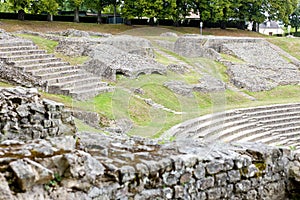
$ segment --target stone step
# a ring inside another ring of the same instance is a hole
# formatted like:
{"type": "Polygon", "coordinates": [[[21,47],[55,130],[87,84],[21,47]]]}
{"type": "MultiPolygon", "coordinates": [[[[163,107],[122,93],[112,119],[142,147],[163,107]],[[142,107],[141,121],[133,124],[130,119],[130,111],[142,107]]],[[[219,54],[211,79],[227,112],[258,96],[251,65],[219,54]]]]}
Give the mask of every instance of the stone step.
{"type": "Polygon", "coordinates": [[[33,59],[25,60],[15,61],[11,62],[17,66],[19,66],[23,67],[21,66],[31,65],[43,63],[59,62],[62,60],[60,58],[50,57],[51,58],[37,59],[33,59]]]}
{"type": "MultiPolygon", "coordinates": [[[[230,136],[224,138],[223,140],[229,142],[234,142],[238,141],[242,142],[244,138],[246,138],[250,136],[262,133],[266,133],[265,131],[262,127],[258,127],[256,128],[250,129],[243,131],[241,131],[237,133],[230,136]]],[[[271,132],[270,130],[269,132],[271,132]]]]}
{"type": "Polygon", "coordinates": [[[38,48],[37,46],[33,45],[30,45],[26,46],[17,46],[1,47],[0,45],[0,52],[7,52],[14,51],[29,50],[37,50],[38,48]]]}
{"type": "Polygon", "coordinates": [[[256,122],[251,122],[253,123],[246,123],[236,126],[234,126],[232,127],[219,132],[218,135],[219,133],[219,139],[224,140],[228,137],[240,132],[244,132],[243,131],[255,128],[259,128],[258,127],[256,122]]]}
{"type": "Polygon", "coordinates": [[[286,133],[282,133],[280,134],[276,133],[277,136],[281,138],[292,138],[296,137],[300,135],[300,131],[295,131],[293,132],[286,133]]]}
{"type": "Polygon", "coordinates": [[[64,62],[57,60],[59,61],[54,61],[50,60],[50,61],[42,63],[29,64],[27,65],[21,64],[17,66],[14,66],[24,71],[32,73],[33,71],[40,70],[47,70],[51,68],[61,67],[64,66],[68,66],[69,64],[68,62],[64,62]]]}
{"type": "Polygon", "coordinates": [[[273,131],[264,131],[254,134],[246,136],[240,139],[240,142],[259,142],[264,139],[270,137],[272,137],[273,133],[273,131]]]}
{"type": "Polygon", "coordinates": [[[196,138],[203,137],[211,132],[218,132],[221,130],[228,128],[248,122],[248,119],[243,119],[241,114],[236,114],[238,115],[233,115],[223,119],[221,118],[214,119],[211,121],[207,121],[203,123],[200,122],[198,126],[194,127],[193,128],[186,131],[187,133],[191,133],[196,134],[195,137],[196,138]]]}
{"type": "Polygon", "coordinates": [[[291,127],[295,127],[299,125],[300,125],[300,121],[298,119],[297,121],[284,122],[278,123],[280,122],[276,123],[267,125],[269,126],[263,126],[266,127],[269,129],[276,130],[280,130],[282,128],[291,127]]]}
{"type": "Polygon", "coordinates": [[[263,122],[267,122],[269,119],[270,121],[286,117],[287,116],[292,117],[296,116],[300,117],[300,111],[292,111],[290,112],[285,112],[272,114],[259,116],[257,117],[252,117],[258,121],[263,122]]]}
{"type": "Polygon", "coordinates": [[[258,120],[256,119],[258,122],[266,127],[271,127],[275,124],[280,124],[289,122],[293,123],[291,122],[300,122],[300,113],[298,113],[294,115],[291,116],[287,113],[286,113],[283,115],[280,116],[282,117],[276,116],[278,118],[263,120],[258,120]]]}
{"type": "Polygon", "coordinates": [[[1,48],[0,51],[0,57],[5,57],[19,55],[24,55],[39,54],[44,54],[47,52],[43,50],[34,49],[30,50],[23,50],[13,51],[9,51],[1,52],[1,48]]]}
{"type": "MultiPolygon", "coordinates": [[[[282,127],[279,128],[278,126],[278,128],[276,127],[276,130],[273,131],[276,132],[276,135],[280,135],[286,133],[290,133],[298,131],[300,131],[300,123],[296,123],[294,124],[289,125],[291,126],[286,125],[282,127]]],[[[273,125],[275,126],[277,125],[273,125]]],[[[275,133],[274,134],[275,136],[275,133]]]]}
{"type": "Polygon", "coordinates": [[[274,142],[270,143],[268,144],[274,146],[280,145],[288,147],[290,146],[294,146],[295,144],[299,144],[300,140],[300,134],[298,134],[298,135],[292,138],[288,138],[284,139],[281,138],[274,142]]]}
{"type": "Polygon", "coordinates": [[[113,91],[115,89],[112,87],[106,86],[108,87],[92,88],[94,89],[79,91],[75,92],[71,92],[70,95],[74,98],[78,99],[79,100],[84,100],[89,99],[99,94],[113,91]]]}
{"type": "Polygon", "coordinates": [[[272,108],[271,106],[269,110],[262,110],[251,112],[247,112],[247,114],[249,117],[253,117],[253,118],[257,117],[266,116],[273,114],[278,114],[282,113],[295,112],[300,111],[300,106],[299,104],[295,104],[295,105],[290,107],[282,106],[278,108],[279,107],[277,107],[272,108]]]}
{"type": "Polygon", "coordinates": [[[21,62],[24,61],[36,59],[41,59],[54,58],[54,55],[53,54],[49,54],[41,53],[43,54],[39,54],[25,55],[12,56],[2,57],[5,58],[8,62],[21,61],[21,62]]]}
{"type": "Polygon", "coordinates": [[[108,87],[108,84],[105,82],[97,81],[95,81],[91,83],[82,84],[82,85],[66,87],[62,88],[63,91],[76,92],[80,91],[89,90],[93,88],[108,87]]]}
{"type": "Polygon", "coordinates": [[[50,86],[54,91],[61,88],[61,89],[70,87],[81,86],[85,84],[87,84],[97,82],[101,82],[99,78],[97,77],[90,76],[88,77],[79,78],[75,80],[73,80],[57,83],[51,84],[50,86]]]}
{"type": "Polygon", "coordinates": [[[0,43],[0,48],[3,47],[7,47],[22,46],[32,46],[30,45],[34,46],[34,43],[32,41],[24,40],[20,40],[17,39],[13,40],[2,40],[0,43]]]}
{"type": "Polygon", "coordinates": [[[60,66],[49,66],[45,68],[43,68],[30,70],[26,71],[30,73],[33,75],[42,75],[50,73],[54,73],[64,71],[70,70],[73,69],[71,70],[81,69],[80,66],[62,65],[63,66],[58,65],[60,66]]]}
{"type": "Polygon", "coordinates": [[[56,72],[49,73],[45,74],[41,74],[37,75],[37,73],[35,76],[42,79],[43,80],[48,81],[50,84],[52,79],[59,79],[64,78],[68,76],[78,75],[80,74],[84,74],[85,72],[81,69],[67,69],[67,70],[56,72]]]}
{"type": "Polygon", "coordinates": [[[86,73],[77,73],[75,74],[61,77],[49,78],[49,79],[45,77],[45,79],[44,80],[48,82],[49,85],[60,83],[60,84],[65,85],[65,83],[67,83],[71,81],[75,81],[86,78],[90,78],[90,74],[86,73]]]}

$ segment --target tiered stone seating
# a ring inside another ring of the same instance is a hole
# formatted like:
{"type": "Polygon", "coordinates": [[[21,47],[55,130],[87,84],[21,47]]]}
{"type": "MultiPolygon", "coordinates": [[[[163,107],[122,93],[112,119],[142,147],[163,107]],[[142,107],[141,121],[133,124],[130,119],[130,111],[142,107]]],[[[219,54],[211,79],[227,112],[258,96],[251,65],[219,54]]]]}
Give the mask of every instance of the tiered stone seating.
{"type": "Polygon", "coordinates": [[[204,139],[214,135],[215,138],[228,142],[262,142],[271,145],[294,146],[295,148],[300,150],[300,103],[296,103],[292,104],[284,104],[251,108],[233,110],[211,114],[187,121],[173,127],[164,134],[170,136],[172,135],[178,138],[191,137],[197,139],[201,138],[204,139]]]}
{"type": "Polygon", "coordinates": [[[60,58],[56,58],[53,54],[47,54],[46,51],[40,50],[32,41],[13,39],[15,40],[10,40],[0,41],[0,59],[5,60],[7,64],[12,65],[20,70],[44,81],[48,83],[48,92],[58,94],[68,95],[80,100],[84,100],[92,97],[100,93],[114,90],[107,83],[103,82],[97,77],[81,68],[78,66],[72,66],[67,62],[63,62],[60,58]]]}

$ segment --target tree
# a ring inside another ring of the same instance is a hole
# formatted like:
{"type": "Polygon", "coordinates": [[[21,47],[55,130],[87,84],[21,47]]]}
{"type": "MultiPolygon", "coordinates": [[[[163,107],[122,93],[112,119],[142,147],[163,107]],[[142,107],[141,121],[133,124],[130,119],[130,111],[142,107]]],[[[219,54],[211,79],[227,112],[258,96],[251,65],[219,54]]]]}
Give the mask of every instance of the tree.
{"type": "Polygon", "coordinates": [[[103,8],[109,4],[109,0],[85,0],[84,4],[88,7],[86,8],[93,9],[97,10],[97,23],[100,24],[102,23],[102,14],[103,8]]]}
{"type": "Polygon", "coordinates": [[[47,20],[49,21],[53,21],[53,15],[56,14],[59,6],[56,0],[40,0],[41,3],[40,8],[41,12],[46,12],[47,14],[47,20]]]}
{"type": "Polygon", "coordinates": [[[279,21],[279,20],[285,23],[285,24],[289,24],[289,17],[294,11],[297,8],[298,0],[269,0],[268,4],[268,8],[269,18],[270,19],[274,20],[279,21]]]}
{"type": "Polygon", "coordinates": [[[186,19],[186,17],[190,15],[190,12],[192,8],[192,0],[176,0],[174,10],[171,14],[171,16],[170,16],[173,21],[175,26],[179,26],[179,21],[186,19]]]}
{"type": "Polygon", "coordinates": [[[10,9],[14,11],[15,13],[18,12],[18,19],[20,20],[24,20],[25,18],[25,10],[29,8],[31,3],[31,0],[8,0],[8,4],[10,9]]]}
{"type": "Polygon", "coordinates": [[[119,0],[108,0],[108,4],[113,6],[114,10],[114,13],[113,24],[116,24],[116,21],[117,7],[120,3],[121,5],[121,1],[119,0]]]}
{"type": "Polygon", "coordinates": [[[136,18],[134,17],[139,17],[139,18],[143,17],[144,10],[144,6],[143,8],[141,0],[124,0],[123,5],[122,3],[121,8],[122,16],[125,18],[126,24],[131,24],[131,19],[136,18]]]}
{"type": "Polygon", "coordinates": [[[84,1],[85,0],[70,0],[70,4],[74,9],[74,22],[80,23],[79,22],[79,9],[82,4],[84,1]]]}
{"type": "Polygon", "coordinates": [[[295,10],[290,16],[290,22],[291,26],[295,28],[296,34],[298,31],[299,26],[300,28],[300,4],[298,4],[297,8],[295,10]]]}

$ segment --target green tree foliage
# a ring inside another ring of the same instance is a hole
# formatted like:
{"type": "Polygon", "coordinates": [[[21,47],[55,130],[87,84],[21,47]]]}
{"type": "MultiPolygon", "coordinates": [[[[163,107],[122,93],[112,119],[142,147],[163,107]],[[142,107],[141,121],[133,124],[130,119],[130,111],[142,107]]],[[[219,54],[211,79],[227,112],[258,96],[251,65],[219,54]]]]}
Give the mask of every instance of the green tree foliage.
{"type": "Polygon", "coordinates": [[[296,34],[298,31],[299,26],[300,28],[300,4],[298,4],[297,8],[295,10],[290,16],[290,22],[291,26],[295,28],[296,34]]]}
{"type": "Polygon", "coordinates": [[[270,14],[269,19],[278,20],[280,20],[287,24],[289,23],[289,17],[294,11],[297,8],[298,0],[268,0],[268,13],[270,14]]]}
{"type": "Polygon", "coordinates": [[[106,6],[110,3],[109,0],[85,0],[84,4],[85,4],[86,7],[90,9],[98,11],[97,12],[97,23],[101,24],[102,22],[102,12],[105,6],[106,6]]]}
{"type": "Polygon", "coordinates": [[[84,0],[70,0],[69,3],[70,1],[70,5],[74,10],[74,22],[80,23],[79,22],[79,10],[80,6],[84,3],[84,0]]]}
{"type": "Polygon", "coordinates": [[[18,12],[18,19],[20,20],[24,20],[25,12],[29,9],[31,4],[31,0],[9,0],[7,1],[8,5],[8,6],[12,11],[17,12],[18,12]]]}
{"type": "Polygon", "coordinates": [[[47,15],[47,20],[49,21],[53,21],[53,15],[56,14],[59,6],[58,2],[55,0],[40,0],[41,4],[40,5],[40,9],[42,12],[46,12],[48,16],[47,15]]]}

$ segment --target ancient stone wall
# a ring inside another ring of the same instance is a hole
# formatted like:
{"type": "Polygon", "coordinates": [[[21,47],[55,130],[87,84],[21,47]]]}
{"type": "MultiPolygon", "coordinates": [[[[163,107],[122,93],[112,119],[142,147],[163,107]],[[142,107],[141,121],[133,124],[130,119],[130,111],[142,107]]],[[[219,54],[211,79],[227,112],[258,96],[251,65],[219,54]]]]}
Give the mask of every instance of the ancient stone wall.
{"type": "Polygon", "coordinates": [[[34,199],[41,196],[45,199],[172,199],[287,199],[292,185],[290,181],[297,181],[295,174],[299,174],[299,158],[289,150],[266,146],[262,144],[216,144],[212,145],[194,141],[180,141],[162,144],[155,141],[141,138],[111,137],[99,134],[87,133],[77,133],[77,140],[72,137],[61,137],[44,140],[36,140],[25,143],[13,141],[5,141],[0,144],[0,177],[1,181],[0,195],[15,199],[34,199]],[[291,174],[289,169],[293,169],[291,174]]]}
{"type": "Polygon", "coordinates": [[[33,139],[51,137],[66,134],[74,134],[76,129],[70,112],[64,110],[64,105],[45,99],[41,99],[36,89],[28,89],[17,87],[19,88],[4,88],[0,89],[0,129],[1,127],[0,141],[8,139],[28,140],[33,139]]]}
{"type": "Polygon", "coordinates": [[[15,85],[19,85],[25,87],[35,87],[44,90],[44,91],[47,90],[47,86],[46,83],[32,76],[27,73],[23,73],[23,72],[15,68],[14,66],[10,65],[7,64],[6,61],[2,60],[2,62],[0,59],[0,79],[11,84],[15,85]]]}
{"type": "Polygon", "coordinates": [[[220,56],[217,51],[216,51],[212,48],[203,45],[207,42],[207,38],[197,36],[193,35],[186,35],[182,37],[181,37],[176,41],[174,46],[174,50],[177,54],[188,57],[204,57],[212,59],[218,59],[221,57],[220,56]]]}

